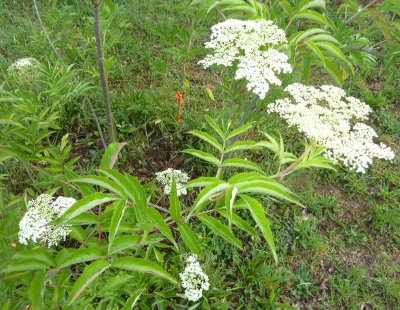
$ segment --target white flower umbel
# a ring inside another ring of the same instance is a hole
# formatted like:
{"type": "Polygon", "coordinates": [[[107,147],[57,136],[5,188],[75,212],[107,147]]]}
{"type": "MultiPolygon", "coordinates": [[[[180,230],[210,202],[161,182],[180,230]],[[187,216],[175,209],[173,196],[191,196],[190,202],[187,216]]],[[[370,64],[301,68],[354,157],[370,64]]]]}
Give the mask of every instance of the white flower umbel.
{"type": "Polygon", "coordinates": [[[311,86],[307,86],[297,83],[288,86],[285,90],[292,96],[281,100],[280,99],[268,107],[269,112],[275,112],[285,119],[288,124],[296,127],[309,138],[314,140],[318,143],[326,148],[325,155],[326,156],[336,162],[340,161],[347,167],[358,172],[364,173],[375,157],[389,160],[394,158],[394,153],[390,148],[382,143],[376,144],[374,141],[377,135],[373,128],[359,121],[368,120],[368,115],[371,111],[370,107],[356,98],[349,96],[340,88],[329,85],[322,86],[318,88],[311,86]]]}
{"type": "Polygon", "coordinates": [[[9,75],[16,83],[25,85],[32,84],[34,80],[38,78],[39,74],[38,65],[39,67],[39,62],[34,58],[21,58],[13,63],[7,70],[9,75]]]}
{"type": "Polygon", "coordinates": [[[248,81],[247,89],[258,95],[261,99],[264,98],[269,89],[269,84],[281,85],[281,82],[277,75],[283,73],[288,73],[292,72],[292,68],[288,61],[288,57],[283,53],[278,51],[276,47],[281,44],[287,42],[285,32],[279,28],[271,21],[262,19],[254,21],[245,21],[233,19],[230,19],[215,25],[211,29],[211,40],[205,44],[206,48],[213,49],[213,52],[198,63],[207,68],[213,65],[217,65],[230,66],[237,65],[237,70],[235,75],[235,79],[244,79],[248,81]]]}
{"type": "Polygon", "coordinates": [[[197,260],[197,256],[195,254],[191,254],[186,260],[186,266],[183,272],[179,274],[182,284],[183,288],[185,288],[185,298],[191,301],[196,301],[202,297],[203,291],[207,291],[209,288],[209,280],[207,275],[203,271],[200,265],[197,260]]]}
{"type": "Polygon", "coordinates": [[[26,244],[30,241],[33,243],[43,243],[50,247],[56,245],[61,241],[65,240],[66,236],[72,231],[66,225],[56,226],[49,223],[58,218],[66,212],[76,201],[74,198],[64,197],[61,196],[56,199],[52,196],[46,194],[42,194],[35,199],[28,202],[27,211],[19,224],[20,231],[19,232],[19,242],[22,244],[26,244]]]}
{"type": "Polygon", "coordinates": [[[171,168],[169,168],[163,171],[159,172],[156,173],[157,182],[158,181],[164,188],[164,194],[169,195],[171,191],[172,183],[174,175],[175,176],[177,191],[178,196],[187,194],[187,190],[184,187],[188,181],[189,180],[189,176],[185,173],[180,170],[175,170],[171,168]]]}

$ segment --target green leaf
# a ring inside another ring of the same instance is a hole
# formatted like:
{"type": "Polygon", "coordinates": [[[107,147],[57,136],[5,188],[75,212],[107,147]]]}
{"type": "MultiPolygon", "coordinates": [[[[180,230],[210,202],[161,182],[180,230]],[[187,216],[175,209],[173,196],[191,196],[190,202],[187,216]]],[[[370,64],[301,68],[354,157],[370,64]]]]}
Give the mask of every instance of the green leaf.
{"type": "Polygon", "coordinates": [[[333,78],[338,85],[343,85],[344,79],[342,74],[340,70],[336,64],[328,59],[325,60],[325,64],[324,66],[325,68],[333,78]]]}
{"type": "Polygon", "coordinates": [[[142,237],[143,236],[136,236],[124,235],[126,236],[121,236],[117,237],[114,239],[112,244],[108,251],[108,254],[111,255],[137,246],[141,243],[142,237]]]}
{"type": "Polygon", "coordinates": [[[28,271],[41,270],[48,269],[50,266],[42,261],[41,261],[34,259],[20,259],[22,260],[13,261],[4,269],[0,271],[0,273],[8,273],[15,272],[28,271]]]}
{"type": "Polygon", "coordinates": [[[29,298],[32,304],[32,310],[38,310],[45,309],[45,307],[43,307],[43,298],[45,287],[46,280],[47,276],[47,272],[43,271],[37,273],[30,284],[29,289],[29,298]]]}
{"type": "Polygon", "coordinates": [[[225,153],[227,153],[242,150],[248,150],[252,149],[259,148],[259,146],[256,142],[249,140],[245,140],[243,141],[237,141],[232,145],[225,150],[225,153]]]}
{"type": "Polygon", "coordinates": [[[145,290],[145,288],[141,288],[134,291],[130,296],[121,310],[132,310],[145,290]]]}
{"type": "Polygon", "coordinates": [[[105,169],[98,169],[97,171],[102,174],[111,179],[115,182],[121,187],[124,194],[123,196],[125,197],[130,196],[129,193],[129,182],[127,177],[118,171],[113,169],[107,169],[103,168],[105,169]]]}
{"type": "Polygon", "coordinates": [[[213,155],[210,154],[199,150],[191,149],[187,149],[183,151],[183,152],[199,158],[203,160],[211,163],[219,167],[221,163],[220,160],[213,155]]]}
{"type": "Polygon", "coordinates": [[[245,193],[262,194],[282,199],[293,203],[302,206],[299,202],[289,195],[287,191],[282,190],[281,186],[275,182],[259,181],[255,180],[253,181],[248,181],[248,183],[239,187],[239,193],[245,193]]]}
{"type": "Polygon", "coordinates": [[[320,28],[310,28],[305,31],[299,32],[297,32],[289,38],[289,45],[296,45],[300,42],[316,34],[324,34],[329,33],[325,30],[320,28]]]}
{"type": "Polygon", "coordinates": [[[111,220],[108,237],[108,251],[109,253],[111,248],[114,240],[118,233],[118,230],[126,209],[126,201],[121,200],[116,202],[115,201],[115,206],[111,220]]]}
{"type": "Polygon", "coordinates": [[[187,132],[199,138],[213,146],[220,152],[223,152],[223,148],[221,144],[213,137],[209,134],[205,132],[197,130],[194,130],[187,132]]]}
{"type": "Polygon", "coordinates": [[[76,226],[70,226],[70,230],[69,236],[74,239],[81,243],[83,243],[87,236],[87,232],[80,226],[74,225],[76,226]]]}
{"type": "Polygon", "coordinates": [[[217,219],[211,216],[203,215],[198,214],[197,216],[203,224],[204,224],[211,229],[214,233],[218,235],[224,239],[228,242],[241,249],[242,249],[242,244],[240,240],[236,238],[230,229],[220,221],[217,219]]]}
{"type": "Polygon", "coordinates": [[[205,116],[206,120],[216,133],[223,139],[224,139],[224,133],[222,129],[218,125],[210,116],[207,115],[205,116]]]}
{"type": "MultiPolygon", "coordinates": [[[[242,218],[236,214],[233,213],[231,219],[232,223],[239,228],[245,231],[257,239],[259,239],[259,235],[257,231],[246,221],[242,218]]],[[[229,214],[228,211],[229,210],[225,210],[219,209],[218,212],[223,216],[228,219],[229,214]]]]}
{"type": "Polygon", "coordinates": [[[174,175],[173,177],[170,195],[170,210],[172,219],[176,222],[180,219],[181,215],[181,207],[178,195],[177,196],[177,192],[176,179],[174,175]]]}
{"type": "Polygon", "coordinates": [[[70,305],[76,301],[76,300],[89,285],[99,276],[111,266],[106,260],[100,259],[87,266],[86,267],[81,275],[75,283],[72,288],[68,300],[68,305],[70,305]]]}
{"type": "Polygon", "coordinates": [[[322,51],[319,48],[315,42],[309,41],[308,40],[304,42],[309,48],[313,53],[314,54],[319,58],[323,65],[325,62],[325,60],[326,58],[322,51]]]}
{"type": "Polygon", "coordinates": [[[50,266],[55,266],[55,262],[52,256],[49,251],[51,251],[49,249],[42,247],[42,248],[18,252],[12,257],[13,261],[28,259],[34,259],[34,260],[42,262],[50,266]]]}
{"type": "Polygon", "coordinates": [[[203,257],[203,254],[200,246],[200,242],[193,231],[192,230],[188,225],[181,221],[180,220],[177,224],[180,234],[184,242],[191,252],[195,253],[201,257],[203,257]]]}
{"type": "Polygon", "coordinates": [[[229,188],[231,185],[225,182],[220,183],[212,184],[206,187],[202,190],[201,190],[196,199],[193,205],[192,213],[193,212],[194,212],[205,202],[212,197],[218,194],[219,194],[229,188]]]}
{"type": "Polygon", "coordinates": [[[318,8],[324,10],[326,8],[325,1],[326,0],[313,0],[309,1],[301,2],[303,3],[300,9],[301,10],[305,10],[311,8],[318,8]]]}
{"type": "Polygon", "coordinates": [[[123,198],[127,198],[127,197],[122,187],[115,182],[105,177],[97,176],[92,175],[94,176],[86,176],[80,177],[76,179],[70,180],[70,182],[79,183],[84,183],[88,184],[97,185],[106,189],[107,189],[112,192],[115,193],[123,198]]]}
{"type": "Polygon", "coordinates": [[[237,187],[231,187],[226,191],[225,198],[225,206],[228,211],[227,213],[229,222],[229,226],[231,225],[233,214],[233,207],[236,196],[238,191],[237,187]]]}
{"type": "Polygon", "coordinates": [[[175,240],[169,227],[164,220],[164,219],[160,213],[154,208],[148,208],[148,212],[149,218],[151,221],[170,242],[175,246],[178,251],[180,249],[179,248],[175,240]]]}
{"type": "Polygon", "coordinates": [[[120,143],[117,142],[110,144],[107,148],[103,156],[101,161],[100,168],[113,168],[118,157],[118,155],[122,149],[127,143],[120,143]]]}
{"type": "Polygon", "coordinates": [[[136,177],[129,175],[127,176],[128,182],[127,186],[129,197],[135,202],[134,211],[137,219],[142,228],[144,228],[148,222],[147,213],[147,196],[145,190],[136,177]]]}
{"type": "Polygon", "coordinates": [[[227,135],[226,140],[228,140],[247,131],[253,127],[253,124],[251,123],[247,123],[233,130],[227,135]]]}
{"type": "Polygon", "coordinates": [[[98,215],[86,213],[82,213],[68,222],[69,225],[85,225],[98,224],[100,221],[100,219],[98,215]]]}
{"type": "Polygon", "coordinates": [[[85,248],[75,249],[65,248],[56,256],[57,268],[60,269],[72,265],[84,262],[91,261],[101,258],[103,258],[105,254],[104,251],[99,248],[90,247],[92,248],[85,248]]]}
{"type": "Polygon", "coordinates": [[[94,193],[85,197],[78,201],[67,210],[55,223],[61,225],[66,223],[81,214],[95,207],[105,203],[117,200],[115,196],[107,194],[98,193],[94,193]]]}
{"type": "Polygon", "coordinates": [[[348,62],[346,57],[343,53],[339,47],[334,44],[330,42],[315,42],[315,44],[319,47],[324,49],[329,52],[332,56],[336,57],[344,61],[344,62],[348,62]]]}
{"type": "Polygon", "coordinates": [[[109,8],[113,11],[115,11],[116,7],[116,4],[112,1],[114,0],[105,0],[106,3],[109,8]]]}
{"type": "Polygon", "coordinates": [[[205,187],[212,184],[224,182],[219,179],[220,178],[214,177],[199,177],[187,183],[185,187],[188,188],[205,187]]]}
{"type": "Polygon", "coordinates": [[[259,201],[246,195],[240,195],[247,205],[247,206],[251,213],[253,218],[257,225],[260,229],[269,246],[273,256],[276,264],[279,262],[277,257],[275,243],[273,238],[273,234],[270,228],[269,221],[266,217],[264,209],[259,201]]]}
{"type": "Polygon", "coordinates": [[[258,171],[258,172],[263,173],[264,173],[261,167],[257,164],[251,161],[239,158],[232,158],[222,162],[222,167],[236,167],[241,168],[258,171]]]}
{"type": "Polygon", "coordinates": [[[151,274],[152,275],[166,279],[174,284],[178,285],[178,281],[173,278],[169,273],[165,271],[162,267],[155,263],[141,258],[126,257],[122,257],[117,259],[112,262],[112,267],[117,268],[133,271],[151,274]]]}
{"type": "Polygon", "coordinates": [[[308,21],[315,22],[326,26],[331,27],[327,18],[323,15],[322,14],[312,10],[303,10],[293,15],[292,20],[303,19],[307,20],[308,21]]]}

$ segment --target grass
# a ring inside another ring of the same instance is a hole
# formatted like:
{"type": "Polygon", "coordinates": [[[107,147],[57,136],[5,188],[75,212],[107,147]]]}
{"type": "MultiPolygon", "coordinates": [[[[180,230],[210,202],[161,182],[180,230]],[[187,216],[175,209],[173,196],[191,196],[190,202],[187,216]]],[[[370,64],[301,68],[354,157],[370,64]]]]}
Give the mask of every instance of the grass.
{"type": "MultiPolygon", "coordinates": [[[[400,305],[400,167],[398,158],[392,163],[378,162],[366,175],[344,172],[307,172],[289,178],[286,182],[300,196],[305,208],[265,201],[276,239],[280,264],[274,265],[265,243],[248,240],[243,254],[204,231],[198,231],[204,238],[208,238],[211,252],[205,263],[206,271],[210,276],[211,289],[202,307],[214,309],[278,309],[284,303],[304,309],[398,309],[400,305]]],[[[184,134],[185,129],[202,127],[201,116],[207,113],[219,118],[233,102],[240,102],[246,98],[232,95],[232,89],[220,87],[223,77],[216,71],[204,72],[196,63],[204,52],[201,44],[207,37],[210,26],[219,18],[216,14],[206,19],[194,8],[188,6],[189,1],[175,0],[121,1],[115,10],[102,6],[103,27],[105,34],[105,60],[109,75],[112,101],[119,141],[128,141],[128,147],[125,151],[125,170],[134,172],[144,178],[151,179],[155,172],[171,166],[186,169],[194,165],[192,174],[205,172],[207,168],[180,154],[181,150],[194,142],[184,134]],[[184,126],[181,132],[176,123],[176,107],[175,94],[176,90],[185,91],[184,126]],[[215,101],[207,94],[206,87],[214,93],[215,101]]],[[[96,83],[98,78],[94,54],[93,23],[89,4],[77,1],[52,1],[58,5],[50,7],[44,1],[40,8],[51,36],[66,62],[74,65],[81,75],[96,83]]],[[[47,44],[32,10],[30,1],[0,1],[0,20],[7,20],[7,28],[0,29],[0,63],[3,70],[16,58],[32,56],[43,61],[55,59],[47,44]]],[[[400,99],[398,84],[384,85],[378,64],[373,70],[348,82],[346,88],[375,108],[374,121],[384,140],[398,151],[400,136],[400,115],[396,106],[400,99]]],[[[79,163],[81,169],[90,171],[96,167],[100,157],[97,145],[98,138],[92,121],[80,102],[73,102],[68,109],[71,116],[69,124],[74,142],[74,151],[84,157],[79,163]]],[[[0,300],[4,309],[13,309],[5,301],[8,294],[18,295],[1,282],[0,300]]],[[[103,115],[100,91],[92,93],[98,115],[103,115]]],[[[265,119],[260,127],[264,130],[284,126],[279,122],[273,127],[274,119],[265,119]]],[[[299,137],[286,135],[286,144],[295,148],[299,137]]],[[[146,309],[155,300],[143,298],[142,309],[146,309]]],[[[168,300],[168,295],[157,297],[159,302],[168,300]]],[[[259,115],[265,116],[264,108],[259,106],[259,115]]],[[[269,158],[264,154],[256,154],[265,160],[269,158]]],[[[13,188],[15,194],[21,189],[13,188]]]]}

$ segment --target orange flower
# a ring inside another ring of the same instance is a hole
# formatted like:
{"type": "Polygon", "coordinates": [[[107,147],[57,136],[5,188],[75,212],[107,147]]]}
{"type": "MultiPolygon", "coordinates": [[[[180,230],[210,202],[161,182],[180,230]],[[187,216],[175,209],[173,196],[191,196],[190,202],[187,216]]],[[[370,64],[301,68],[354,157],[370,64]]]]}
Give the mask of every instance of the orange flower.
{"type": "Polygon", "coordinates": [[[177,120],[178,124],[181,124],[182,121],[181,116],[181,109],[184,105],[184,93],[179,91],[176,91],[176,95],[178,107],[177,114],[177,120]]]}

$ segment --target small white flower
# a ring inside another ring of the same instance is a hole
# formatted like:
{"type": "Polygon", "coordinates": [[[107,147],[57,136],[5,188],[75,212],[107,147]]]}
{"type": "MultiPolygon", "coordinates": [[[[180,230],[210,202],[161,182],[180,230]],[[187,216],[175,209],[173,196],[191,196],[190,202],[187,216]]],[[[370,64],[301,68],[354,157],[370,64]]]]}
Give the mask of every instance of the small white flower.
{"type": "Polygon", "coordinates": [[[335,162],[341,161],[345,166],[358,172],[364,173],[371,163],[374,157],[388,160],[393,159],[395,155],[391,149],[382,143],[376,144],[374,141],[377,135],[373,128],[359,121],[367,119],[371,109],[368,105],[353,97],[347,96],[345,92],[340,88],[329,85],[325,85],[317,88],[296,83],[288,86],[285,90],[291,95],[291,97],[280,99],[268,107],[269,112],[275,112],[285,119],[288,124],[296,127],[309,138],[314,140],[318,143],[326,148],[325,156],[331,159],[335,162]]]}
{"type": "Polygon", "coordinates": [[[175,170],[171,168],[166,169],[166,170],[159,172],[156,173],[156,178],[159,183],[163,186],[164,186],[164,194],[169,195],[171,191],[172,183],[174,175],[175,176],[177,191],[178,196],[187,194],[187,190],[184,187],[188,181],[189,180],[189,176],[185,173],[180,170],[175,170]]]}
{"type": "Polygon", "coordinates": [[[281,85],[281,81],[277,76],[277,74],[292,72],[292,68],[288,61],[288,57],[283,53],[277,50],[277,45],[287,42],[285,32],[276,26],[272,21],[262,19],[254,21],[245,21],[234,19],[229,19],[215,25],[211,28],[211,40],[205,44],[206,48],[213,49],[213,52],[198,63],[207,68],[213,65],[221,65],[229,67],[237,64],[237,70],[235,76],[235,80],[244,79],[248,81],[247,89],[258,95],[262,99],[264,98],[269,89],[270,84],[277,85],[281,85]]]}
{"type": "Polygon", "coordinates": [[[186,260],[186,266],[183,272],[179,274],[182,284],[183,288],[185,288],[185,298],[191,301],[196,301],[203,296],[203,291],[207,291],[209,288],[209,279],[207,275],[203,271],[200,265],[197,260],[197,255],[191,254],[186,260]]]}
{"type": "Polygon", "coordinates": [[[13,80],[19,84],[27,85],[31,84],[38,78],[39,72],[38,68],[39,62],[34,58],[21,58],[13,63],[7,70],[9,75],[13,80]]]}
{"type": "Polygon", "coordinates": [[[49,223],[63,215],[76,201],[74,198],[64,197],[61,196],[56,199],[52,196],[46,194],[42,194],[35,199],[28,202],[27,211],[19,224],[20,231],[19,232],[19,242],[22,244],[28,244],[28,240],[34,243],[43,243],[50,247],[58,244],[60,241],[65,240],[66,236],[71,232],[67,225],[56,226],[49,223]]]}

